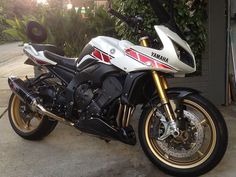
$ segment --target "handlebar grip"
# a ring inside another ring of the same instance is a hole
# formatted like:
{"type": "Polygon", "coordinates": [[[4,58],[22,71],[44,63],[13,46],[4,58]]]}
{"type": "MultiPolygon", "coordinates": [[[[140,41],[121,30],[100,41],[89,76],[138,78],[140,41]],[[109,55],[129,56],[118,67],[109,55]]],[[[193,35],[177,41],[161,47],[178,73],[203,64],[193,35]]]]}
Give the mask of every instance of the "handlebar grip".
{"type": "Polygon", "coordinates": [[[131,20],[118,12],[113,9],[109,8],[108,11],[108,12],[116,17],[122,21],[123,21],[129,25],[131,21],[131,20]]]}

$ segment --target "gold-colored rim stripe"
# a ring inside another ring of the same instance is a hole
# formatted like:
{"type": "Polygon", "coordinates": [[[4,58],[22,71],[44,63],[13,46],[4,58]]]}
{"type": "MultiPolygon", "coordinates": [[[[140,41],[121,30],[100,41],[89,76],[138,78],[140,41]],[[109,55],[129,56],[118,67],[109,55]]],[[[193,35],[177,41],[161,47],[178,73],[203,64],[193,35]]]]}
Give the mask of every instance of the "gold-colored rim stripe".
{"type": "MultiPolygon", "coordinates": [[[[34,127],[29,125],[28,126],[26,122],[24,122],[24,121],[20,114],[19,110],[20,108],[20,102],[21,102],[19,98],[15,95],[12,100],[10,111],[11,111],[12,120],[17,129],[18,129],[23,132],[28,133],[33,131],[39,126],[34,127]]],[[[41,116],[40,118],[38,114],[36,115],[35,116],[39,122],[37,123],[40,124],[43,118],[41,116]]]]}

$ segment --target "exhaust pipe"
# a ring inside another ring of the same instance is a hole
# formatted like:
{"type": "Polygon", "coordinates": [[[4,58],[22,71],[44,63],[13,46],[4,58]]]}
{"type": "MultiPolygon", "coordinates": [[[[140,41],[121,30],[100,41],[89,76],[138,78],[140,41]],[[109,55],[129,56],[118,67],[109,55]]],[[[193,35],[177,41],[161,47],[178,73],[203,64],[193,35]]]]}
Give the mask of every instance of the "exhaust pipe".
{"type": "Polygon", "coordinates": [[[27,87],[25,82],[19,78],[12,76],[8,78],[8,82],[9,86],[11,89],[20,99],[22,101],[26,104],[29,105],[30,109],[34,112],[36,112],[44,116],[47,116],[53,119],[61,122],[68,125],[73,126],[74,126],[74,123],[66,120],[65,119],[54,114],[46,110],[42,105],[38,103],[37,99],[37,95],[27,87]]]}

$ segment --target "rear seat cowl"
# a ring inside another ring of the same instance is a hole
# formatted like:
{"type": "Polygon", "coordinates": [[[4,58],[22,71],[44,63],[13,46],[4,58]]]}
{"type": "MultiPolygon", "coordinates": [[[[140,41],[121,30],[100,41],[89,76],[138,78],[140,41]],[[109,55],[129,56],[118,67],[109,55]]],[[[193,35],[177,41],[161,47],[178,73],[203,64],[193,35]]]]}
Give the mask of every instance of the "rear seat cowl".
{"type": "Polygon", "coordinates": [[[64,56],[65,54],[63,50],[53,45],[49,44],[31,44],[34,48],[36,51],[44,51],[46,50],[61,56],[64,56]]]}

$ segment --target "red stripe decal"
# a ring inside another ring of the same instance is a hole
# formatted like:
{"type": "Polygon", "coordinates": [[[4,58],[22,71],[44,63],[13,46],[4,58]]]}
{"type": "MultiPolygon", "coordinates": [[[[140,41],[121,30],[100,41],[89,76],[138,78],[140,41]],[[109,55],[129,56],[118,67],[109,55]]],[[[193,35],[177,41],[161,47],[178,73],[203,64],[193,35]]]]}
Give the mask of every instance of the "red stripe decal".
{"type": "Polygon", "coordinates": [[[102,60],[102,57],[101,52],[95,49],[92,54],[93,56],[100,60],[102,60]]]}
{"type": "Polygon", "coordinates": [[[101,60],[102,61],[106,61],[104,62],[110,63],[110,61],[112,57],[103,52],[98,50],[98,48],[97,50],[96,47],[92,53],[92,57],[93,56],[97,59],[101,60]]]}
{"type": "Polygon", "coordinates": [[[35,61],[40,65],[45,65],[49,63],[43,61],[36,58],[35,57],[35,61]]]}
{"type": "Polygon", "coordinates": [[[136,52],[130,49],[127,49],[126,52],[128,55],[137,60],[139,60],[136,52]]]}
{"type": "Polygon", "coordinates": [[[158,61],[153,59],[150,57],[144,55],[135,51],[132,49],[128,49],[124,52],[126,52],[126,55],[136,60],[140,61],[145,64],[147,64],[153,67],[166,69],[173,70],[172,68],[162,63],[158,62],[158,61]]]}
{"type": "Polygon", "coordinates": [[[157,63],[158,67],[159,68],[163,68],[167,69],[172,70],[171,68],[166,65],[159,63],[157,63]]]}
{"type": "Polygon", "coordinates": [[[156,65],[155,61],[141,54],[139,54],[140,61],[142,61],[144,63],[149,65],[153,67],[156,67],[156,65]]]}
{"type": "Polygon", "coordinates": [[[110,62],[110,57],[108,55],[104,54],[102,54],[104,62],[105,61],[106,62],[110,62]]]}

